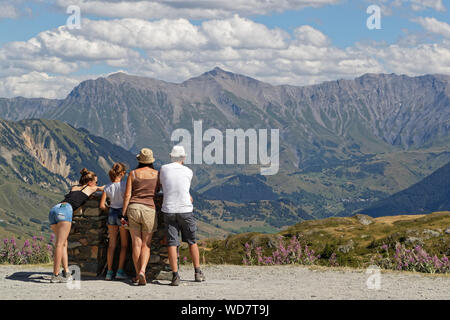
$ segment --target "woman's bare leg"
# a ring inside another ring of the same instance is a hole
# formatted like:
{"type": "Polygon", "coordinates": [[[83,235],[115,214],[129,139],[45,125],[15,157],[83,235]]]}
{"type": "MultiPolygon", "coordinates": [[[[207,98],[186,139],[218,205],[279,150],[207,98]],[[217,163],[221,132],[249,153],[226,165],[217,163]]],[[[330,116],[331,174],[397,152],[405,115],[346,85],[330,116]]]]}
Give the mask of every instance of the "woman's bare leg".
{"type": "MultiPolygon", "coordinates": [[[[58,232],[57,231],[57,224],[54,224],[50,226],[52,230],[55,235],[54,241],[54,245],[53,258],[54,269],[55,269],[56,257],[56,244],[58,239],[57,236],[58,232]]],[[[60,262],[61,264],[61,261],[60,262]]]]}
{"type": "Polygon", "coordinates": [[[138,276],[140,269],[140,259],[142,247],[142,238],[141,231],[131,229],[130,231],[131,235],[132,243],[132,255],[134,266],[135,266],[136,276],[138,276]]]}
{"type": "Polygon", "coordinates": [[[64,244],[63,250],[62,263],[64,270],[67,274],[69,272],[68,263],[68,240],[66,240],[64,244]]]}
{"type": "Polygon", "coordinates": [[[113,264],[114,254],[117,243],[117,239],[118,231],[119,227],[117,226],[108,225],[109,241],[107,255],[107,265],[108,271],[112,270],[113,264]]]}
{"type": "Polygon", "coordinates": [[[53,272],[56,276],[59,272],[64,253],[64,246],[68,250],[66,245],[68,236],[70,232],[71,226],[72,223],[67,221],[62,221],[55,225],[55,227],[52,226],[52,229],[55,233],[56,238],[55,241],[54,264],[53,268],[53,272]]]}
{"type": "Polygon", "coordinates": [[[142,245],[140,259],[140,268],[139,273],[143,273],[145,274],[146,269],[150,256],[150,250],[152,237],[153,233],[143,232],[142,233],[142,245]]]}
{"type": "Polygon", "coordinates": [[[123,227],[120,227],[119,229],[121,245],[118,270],[119,269],[121,269],[123,270],[126,258],[127,249],[128,245],[128,230],[123,227]]]}

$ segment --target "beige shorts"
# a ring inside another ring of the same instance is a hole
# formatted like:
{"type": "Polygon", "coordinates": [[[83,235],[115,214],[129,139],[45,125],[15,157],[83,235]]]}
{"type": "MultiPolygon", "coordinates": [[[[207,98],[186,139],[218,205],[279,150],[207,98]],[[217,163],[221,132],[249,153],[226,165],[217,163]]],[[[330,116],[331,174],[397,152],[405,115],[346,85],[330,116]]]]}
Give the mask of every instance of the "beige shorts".
{"type": "Polygon", "coordinates": [[[129,227],[129,229],[136,230],[143,232],[151,233],[156,231],[158,226],[157,217],[155,209],[145,205],[136,203],[133,203],[128,206],[127,212],[129,227]]]}

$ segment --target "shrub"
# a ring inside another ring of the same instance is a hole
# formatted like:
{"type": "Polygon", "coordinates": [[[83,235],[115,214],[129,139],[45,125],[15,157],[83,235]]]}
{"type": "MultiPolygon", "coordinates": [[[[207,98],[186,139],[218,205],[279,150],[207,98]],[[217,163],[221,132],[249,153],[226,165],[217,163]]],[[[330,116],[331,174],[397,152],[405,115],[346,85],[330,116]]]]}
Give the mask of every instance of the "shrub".
{"type": "Polygon", "coordinates": [[[414,249],[407,249],[404,244],[396,243],[395,246],[395,252],[392,257],[389,251],[389,246],[385,244],[381,246],[381,254],[379,251],[373,260],[373,262],[383,268],[388,269],[412,271],[427,273],[450,273],[450,265],[448,257],[444,255],[440,258],[435,255],[433,256],[429,254],[419,245],[415,246],[414,249]]]}
{"type": "Polygon", "coordinates": [[[53,245],[54,238],[53,234],[51,240],[50,238],[50,243],[44,243],[44,240],[42,236],[38,237],[34,236],[31,240],[26,240],[23,245],[21,249],[17,246],[15,238],[9,239],[4,239],[0,248],[0,263],[19,264],[33,264],[48,263],[52,261],[53,245]]]}
{"type": "Polygon", "coordinates": [[[315,251],[309,248],[307,244],[302,243],[302,241],[294,235],[287,244],[284,243],[282,237],[280,237],[276,248],[273,252],[271,256],[263,256],[262,251],[262,247],[254,247],[245,242],[245,256],[243,259],[243,264],[248,265],[279,265],[294,264],[311,265],[315,264],[320,257],[320,255],[315,255],[315,251]]]}

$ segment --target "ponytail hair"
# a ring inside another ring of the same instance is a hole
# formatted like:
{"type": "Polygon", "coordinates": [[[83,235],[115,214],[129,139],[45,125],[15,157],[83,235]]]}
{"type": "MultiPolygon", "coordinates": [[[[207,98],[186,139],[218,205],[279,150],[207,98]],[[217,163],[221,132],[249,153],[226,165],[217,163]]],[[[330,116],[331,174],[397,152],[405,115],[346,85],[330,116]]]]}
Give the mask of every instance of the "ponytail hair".
{"type": "Polygon", "coordinates": [[[90,171],[85,168],[83,168],[80,172],[81,176],[79,182],[80,185],[85,185],[90,182],[95,180],[95,179],[97,176],[94,172],[90,171]]]}
{"type": "Polygon", "coordinates": [[[126,165],[120,162],[118,162],[114,164],[108,174],[109,174],[109,176],[112,183],[119,175],[127,173],[126,172],[126,165]]]}

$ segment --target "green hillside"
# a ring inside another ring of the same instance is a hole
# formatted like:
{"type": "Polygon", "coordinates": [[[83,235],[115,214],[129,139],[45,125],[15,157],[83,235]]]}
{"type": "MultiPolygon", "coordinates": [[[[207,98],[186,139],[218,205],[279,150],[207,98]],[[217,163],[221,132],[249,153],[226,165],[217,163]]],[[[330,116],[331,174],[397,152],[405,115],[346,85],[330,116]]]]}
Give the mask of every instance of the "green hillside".
{"type": "Polygon", "coordinates": [[[23,120],[18,122],[0,121],[0,236],[30,237],[36,235],[49,236],[48,212],[51,207],[62,200],[70,185],[75,184],[79,178],[79,172],[84,166],[98,174],[100,184],[108,183],[107,171],[115,161],[120,161],[135,166],[135,156],[122,148],[111,144],[107,140],[89,135],[85,130],[78,130],[60,121],[48,120],[23,120]]]}
{"type": "MultiPolygon", "coordinates": [[[[206,239],[200,242],[201,254],[206,262],[223,264],[221,263],[241,264],[245,254],[245,244],[248,243],[252,248],[261,247],[264,254],[269,256],[276,249],[280,237],[288,242],[294,235],[321,256],[320,263],[326,265],[332,253],[336,253],[337,262],[341,266],[346,266],[363,268],[370,265],[372,260],[378,253],[382,253],[382,246],[386,245],[393,251],[397,242],[411,249],[420,244],[429,254],[439,256],[450,255],[450,211],[436,212],[426,215],[400,216],[394,216],[374,218],[362,215],[350,217],[320,219],[301,222],[277,233],[269,234],[263,234],[254,232],[228,236],[225,240],[206,239]]],[[[183,247],[181,251],[181,257],[188,256],[187,248],[183,247]]]]}

